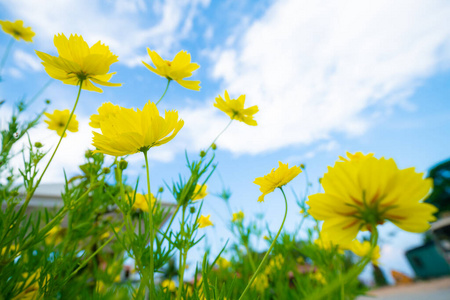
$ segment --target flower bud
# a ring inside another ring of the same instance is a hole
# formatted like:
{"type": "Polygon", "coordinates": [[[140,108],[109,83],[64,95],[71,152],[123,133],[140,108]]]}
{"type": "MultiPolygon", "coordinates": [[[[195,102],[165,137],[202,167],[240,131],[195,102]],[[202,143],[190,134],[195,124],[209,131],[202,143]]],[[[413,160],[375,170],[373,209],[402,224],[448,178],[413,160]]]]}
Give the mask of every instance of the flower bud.
{"type": "Polygon", "coordinates": [[[305,165],[304,164],[300,164],[300,168],[303,169],[305,169],[305,165]]]}
{"type": "Polygon", "coordinates": [[[206,152],[202,150],[201,152],[200,150],[200,157],[202,158],[206,156],[206,152]]]}
{"type": "Polygon", "coordinates": [[[105,166],[102,170],[103,173],[105,174],[109,174],[110,172],[110,168],[106,167],[105,166]]]}
{"type": "Polygon", "coordinates": [[[128,164],[129,163],[125,160],[121,159],[118,164],[119,169],[124,170],[127,168],[128,164]]]}
{"type": "Polygon", "coordinates": [[[196,210],[194,206],[191,206],[190,208],[190,212],[191,214],[195,213],[196,210]]]}
{"type": "Polygon", "coordinates": [[[44,145],[40,142],[35,142],[34,146],[37,148],[42,148],[43,146],[44,145]]]}
{"type": "Polygon", "coordinates": [[[211,146],[212,150],[216,150],[217,149],[217,145],[214,143],[212,143],[211,146]]]}
{"type": "Polygon", "coordinates": [[[49,99],[46,99],[45,102],[45,104],[49,105],[51,102],[49,99]]]}
{"type": "Polygon", "coordinates": [[[90,158],[94,155],[93,154],[91,150],[86,150],[85,153],[85,158],[90,158]]]}
{"type": "Polygon", "coordinates": [[[159,187],[158,192],[161,193],[165,190],[164,189],[161,185],[161,187],[159,187]]]}

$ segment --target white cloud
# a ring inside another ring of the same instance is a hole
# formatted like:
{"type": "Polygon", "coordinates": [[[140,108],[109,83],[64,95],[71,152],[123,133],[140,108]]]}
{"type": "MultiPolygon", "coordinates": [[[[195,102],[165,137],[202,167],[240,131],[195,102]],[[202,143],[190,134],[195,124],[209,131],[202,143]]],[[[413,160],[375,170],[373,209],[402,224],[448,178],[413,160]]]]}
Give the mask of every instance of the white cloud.
{"type": "Polygon", "coordinates": [[[148,10],[144,0],[104,0],[100,1],[82,0],[72,0],[58,1],[44,0],[38,1],[18,0],[14,1],[0,0],[3,5],[14,18],[23,19],[26,26],[31,26],[36,33],[35,41],[39,50],[48,51],[55,51],[52,43],[54,35],[61,32],[67,35],[74,33],[82,34],[90,45],[100,40],[111,47],[113,53],[119,55],[120,62],[132,66],[141,64],[141,59],[146,57],[145,47],[152,47],[165,54],[174,51],[181,40],[187,37],[192,29],[193,20],[201,7],[209,6],[209,0],[184,0],[154,1],[148,10]]]}
{"type": "Polygon", "coordinates": [[[43,70],[43,68],[41,64],[41,62],[35,55],[31,55],[24,51],[19,49],[15,51],[13,57],[15,62],[18,67],[27,72],[28,71],[36,71],[43,70]]]}
{"type": "MultiPolygon", "coordinates": [[[[219,47],[210,51],[214,65],[212,75],[223,82],[222,86],[235,98],[241,94],[247,94],[247,106],[258,105],[261,111],[255,116],[259,125],[255,128],[236,123],[219,141],[219,145],[235,153],[259,153],[293,145],[303,145],[322,140],[327,140],[337,132],[352,136],[363,134],[384,115],[399,106],[409,108],[406,99],[424,79],[441,70],[449,67],[450,59],[450,3],[443,1],[349,1],[345,2],[284,0],[275,2],[259,20],[254,21],[248,29],[229,38],[232,46],[219,47]]],[[[225,117],[214,117],[220,113],[202,110],[202,118],[217,120],[211,127],[224,123],[225,117]]],[[[193,138],[198,137],[199,127],[192,127],[191,132],[193,138]]]]}

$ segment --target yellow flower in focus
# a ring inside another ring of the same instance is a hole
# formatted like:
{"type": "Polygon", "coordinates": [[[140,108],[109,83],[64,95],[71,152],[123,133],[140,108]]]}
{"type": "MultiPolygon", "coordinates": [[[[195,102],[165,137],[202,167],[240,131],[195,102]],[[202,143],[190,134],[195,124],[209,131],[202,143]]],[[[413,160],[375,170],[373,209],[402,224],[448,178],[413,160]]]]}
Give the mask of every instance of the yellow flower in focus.
{"type": "MultiPolygon", "coordinates": [[[[56,110],[51,114],[45,112],[44,115],[50,119],[45,121],[48,125],[48,129],[53,130],[55,130],[59,136],[61,136],[68,121],[70,116],[70,112],[67,108],[66,110],[59,111],[61,110],[56,110]]],[[[76,116],[74,113],[64,135],[65,138],[67,135],[67,130],[73,132],[77,132],[78,130],[78,121],[76,120],[76,116]]]]}
{"type": "Polygon", "coordinates": [[[252,106],[248,108],[244,109],[245,99],[245,95],[238,96],[238,99],[230,99],[227,91],[225,89],[225,101],[220,95],[214,99],[217,101],[214,104],[215,107],[224,112],[233,120],[234,119],[244,123],[252,126],[256,126],[257,122],[253,119],[253,115],[257,113],[259,110],[257,106],[252,106]]]}
{"type": "Polygon", "coordinates": [[[95,117],[91,115],[91,123],[98,121],[102,133],[93,132],[93,146],[97,148],[93,153],[102,153],[114,156],[122,156],[147,151],[152,147],[159,146],[168,142],[173,139],[184,124],[183,120],[178,120],[178,111],[166,111],[164,118],[160,116],[155,103],[148,102],[142,110],[137,110],[120,107],[120,110],[116,112],[111,110],[104,111],[99,109],[99,115],[95,117]]]}
{"type": "Polygon", "coordinates": [[[155,68],[143,61],[142,62],[149,70],[155,73],[160,76],[167,78],[169,80],[174,80],[182,86],[188,89],[199,91],[200,89],[200,81],[183,80],[186,78],[192,76],[192,72],[201,67],[195,63],[191,63],[191,56],[185,51],[181,51],[176,55],[172,61],[164,60],[154,51],[147,48],[148,53],[155,67],[155,68]]]}
{"type": "Polygon", "coordinates": [[[242,222],[244,218],[244,213],[240,210],[239,212],[235,213],[232,214],[232,222],[242,222]]]}
{"type": "Polygon", "coordinates": [[[121,83],[110,83],[109,81],[115,73],[108,73],[110,68],[111,64],[118,61],[117,56],[110,51],[108,46],[103,44],[99,41],[90,48],[81,35],[71,35],[68,40],[64,34],[59,34],[54,36],[54,44],[58,51],[59,57],[54,56],[38,51],[35,52],[41,59],[46,71],[50,77],[60,80],[65,84],[78,85],[82,80],[82,89],[98,92],[102,92],[101,89],[93,85],[93,83],[105,86],[121,86],[121,83]]]}
{"type": "Polygon", "coordinates": [[[258,199],[259,202],[263,202],[265,195],[269,194],[275,190],[275,188],[279,188],[287,184],[299,174],[302,172],[300,168],[296,166],[289,168],[288,164],[284,164],[279,161],[279,165],[278,169],[274,169],[268,174],[262,177],[259,177],[255,179],[254,183],[260,186],[260,191],[263,193],[258,199]]]}
{"type": "Polygon", "coordinates": [[[346,244],[353,240],[360,230],[372,230],[372,226],[383,223],[387,220],[392,222],[403,230],[413,232],[422,232],[428,230],[430,222],[435,220],[434,214],[437,210],[433,205],[421,202],[428,194],[432,187],[432,179],[423,179],[423,173],[416,173],[413,168],[399,170],[393,159],[379,159],[369,156],[355,161],[337,161],[333,167],[329,167],[321,182],[325,193],[320,193],[309,196],[309,213],[317,220],[324,220],[322,232],[327,233],[332,241],[338,244],[346,244]]]}
{"type": "Polygon", "coordinates": [[[211,215],[204,216],[202,214],[198,220],[199,228],[202,228],[206,227],[211,226],[214,224],[209,220],[210,216],[211,215]]]}
{"type": "Polygon", "coordinates": [[[166,280],[162,281],[161,285],[163,289],[167,288],[169,292],[175,292],[176,290],[176,283],[172,280],[168,279],[164,279],[166,280]]]}
{"type": "Polygon", "coordinates": [[[191,200],[195,201],[200,200],[206,197],[208,194],[206,191],[207,187],[204,183],[203,187],[201,184],[197,184],[193,193],[194,198],[191,200]]]}
{"type": "Polygon", "coordinates": [[[231,267],[231,262],[230,262],[226,259],[222,257],[218,257],[220,258],[217,261],[217,265],[222,269],[226,269],[230,267],[231,267]]]}
{"type": "Polygon", "coordinates": [[[90,122],[89,124],[92,128],[96,128],[100,129],[100,123],[110,116],[114,116],[116,114],[120,112],[120,106],[118,105],[114,105],[110,102],[106,102],[101,105],[98,109],[98,115],[93,114],[90,118],[90,122]]]}
{"type": "Polygon", "coordinates": [[[31,27],[26,27],[26,29],[23,25],[23,21],[21,20],[17,20],[14,22],[0,20],[0,24],[4,32],[11,35],[17,40],[22,39],[27,42],[33,42],[32,37],[36,34],[32,31],[31,27]]]}
{"type": "MultiPolygon", "coordinates": [[[[147,195],[143,195],[139,193],[136,193],[135,200],[134,204],[133,204],[132,208],[136,210],[139,209],[142,211],[147,212],[149,212],[149,207],[147,201],[147,195]]],[[[153,208],[155,207],[154,205],[156,201],[156,199],[152,193],[151,195],[151,204],[153,208]]]]}
{"type": "MultiPolygon", "coordinates": [[[[368,255],[370,251],[371,247],[371,245],[369,241],[363,241],[362,243],[357,240],[353,240],[349,245],[343,246],[344,249],[352,251],[352,252],[358,256],[363,257],[368,255]]],[[[380,248],[377,244],[374,249],[371,256],[371,260],[374,265],[378,265],[378,260],[380,257],[380,248]]]]}

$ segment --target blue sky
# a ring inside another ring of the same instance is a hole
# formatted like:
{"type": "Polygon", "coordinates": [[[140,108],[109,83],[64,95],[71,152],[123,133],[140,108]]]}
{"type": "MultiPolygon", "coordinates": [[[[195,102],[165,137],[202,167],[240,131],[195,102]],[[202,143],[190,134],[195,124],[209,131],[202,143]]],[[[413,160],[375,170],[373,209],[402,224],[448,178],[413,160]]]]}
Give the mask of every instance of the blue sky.
{"type": "MultiPolygon", "coordinates": [[[[0,0],[0,20],[21,19],[36,32],[33,44],[16,42],[3,72],[4,81],[0,85],[0,95],[11,103],[24,95],[33,95],[49,79],[35,54],[34,49],[56,55],[52,37],[58,33],[79,33],[91,44],[99,40],[107,44],[120,61],[110,68],[117,73],[111,81],[124,83],[120,88],[104,88],[102,94],[83,91],[77,113],[81,130],[66,139],[45,179],[48,183],[60,180],[63,166],[68,173],[75,173],[92,136],[87,120],[102,103],[108,101],[127,107],[142,107],[147,100],[158,100],[165,87],[165,80],[147,70],[140,60],[150,61],[146,51],[147,46],[169,59],[182,49],[191,53],[193,61],[201,65],[192,78],[201,81],[201,92],[185,90],[173,82],[161,106],[165,109],[177,109],[186,125],[171,143],[153,150],[150,155],[153,188],[176,177],[181,168],[184,175],[184,149],[192,156],[207,146],[228,122],[227,116],[213,107],[214,98],[226,89],[234,99],[246,93],[246,106],[259,105],[260,111],[256,116],[257,128],[234,122],[218,141],[217,159],[219,166],[209,185],[210,192],[218,192],[222,186],[218,173],[232,192],[231,205],[235,210],[242,209],[248,216],[263,211],[272,230],[276,230],[283,216],[283,204],[277,192],[269,196],[264,204],[256,202],[259,192],[252,180],[266,174],[281,161],[293,164],[305,163],[313,184],[346,151],[374,152],[377,157],[393,157],[401,168],[415,166],[420,172],[449,157],[450,99],[450,4],[446,1],[348,1],[344,4],[331,1],[210,1],[206,0],[153,2],[138,0],[95,1],[84,0],[50,1],[0,0]]],[[[388,272],[392,268],[411,273],[402,255],[403,250],[421,243],[420,235],[399,232],[396,239],[386,240],[381,261],[388,272]]],[[[221,220],[229,217],[221,213],[226,208],[216,197],[206,197],[204,210],[217,225],[206,230],[215,251],[229,236],[221,220]]],[[[71,108],[77,88],[54,81],[42,96],[52,100],[50,110],[71,108]]],[[[57,136],[42,125],[32,133],[34,138],[49,146],[56,144],[57,136]]],[[[130,180],[143,175],[141,155],[130,157],[130,180]]],[[[289,194],[291,207],[286,226],[289,231],[300,221],[293,196],[289,194]]],[[[302,174],[288,187],[300,192],[304,190],[304,178],[302,174]]],[[[9,36],[0,34],[0,53],[4,52],[9,36]]],[[[7,103],[0,113],[2,119],[8,115],[11,106],[7,103]]],[[[38,100],[30,110],[37,111],[44,106],[38,100]]],[[[393,229],[389,225],[382,231],[387,233],[393,229]]]]}

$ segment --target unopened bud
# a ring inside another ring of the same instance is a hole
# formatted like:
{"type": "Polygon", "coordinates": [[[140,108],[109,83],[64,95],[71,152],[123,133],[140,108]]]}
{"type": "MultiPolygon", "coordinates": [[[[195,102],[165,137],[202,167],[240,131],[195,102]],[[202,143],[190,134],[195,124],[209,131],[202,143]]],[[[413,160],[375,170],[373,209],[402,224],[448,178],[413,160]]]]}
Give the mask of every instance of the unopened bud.
{"type": "Polygon", "coordinates": [[[212,150],[216,150],[217,149],[217,145],[214,143],[212,143],[211,146],[212,150]]]}
{"type": "Polygon", "coordinates": [[[206,152],[202,150],[201,152],[200,150],[200,157],[202,157],[202,158],[206,156],[206,152]]]}
{"type": "Polygon", "coordinates": [[[45,102],[47,105],[51,103],[52,102],[48,99],[46,99],[45,102]]]}
{"type": "Polygon", "coordinates": [[[124,170],[127,168],[128,164],[129,163],[125,160],[121,159],[118,164],[119,168],[119,169],[124,170]]]}
{"type": "Polygon", "coordinates": [[[43,146],[44,145],[40,142],[35,142],[34,146],[37,148],[42,148],[43,146]]]}
{"type": "Polygon", "coordinates": [[[161,187],[159,187],[158,192],[161,193],[165,190],[164,189],[161,185],[161,187]]]}
{"type": "Polygon", "coordinates": [[[190,212],[191,214],[195,213],[196,210],[194,206],[191,206],[190,208],[190,212]]]}
{"type": "Polygon", "coordinates": [[[94,155],[93,154],[91,150],[86,150],[85,153],[85,158],[90,158],[94,155]]]}
{"type": "Polygon", "coordinates": [[[305,169],[305,165],[304,164],[300,164],[300,168],[303,169],[305,169]]]}
{"type": "Polygon", "coordinates": [[[105,174],[109,174],[110,172],[110,168],[106,167],[105,166],[102,170],[103,173],[105,174]]]}

